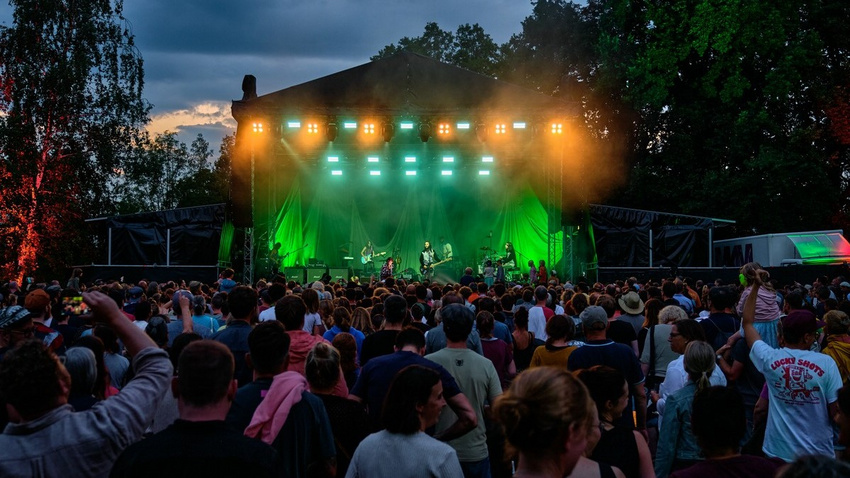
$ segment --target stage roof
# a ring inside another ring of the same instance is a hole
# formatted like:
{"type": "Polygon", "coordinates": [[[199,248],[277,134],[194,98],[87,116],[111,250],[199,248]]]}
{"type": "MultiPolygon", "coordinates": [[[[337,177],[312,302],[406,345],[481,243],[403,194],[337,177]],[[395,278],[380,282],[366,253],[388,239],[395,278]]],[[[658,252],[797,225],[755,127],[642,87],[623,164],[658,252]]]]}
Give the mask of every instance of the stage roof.
{"type": "Polygon", "coordinates": [[[474,109],[478,115],[496,114],[551,115],[574,116],[579,113],[579,106],[541,93],[410,52],[403,52],[304,83],[254,98],[233,101],[233,116],[238,120],[248,115],[302,113],[333,115],[358,111],[367,111],[373,114],[405,116],[467,114],[474,109]]]}

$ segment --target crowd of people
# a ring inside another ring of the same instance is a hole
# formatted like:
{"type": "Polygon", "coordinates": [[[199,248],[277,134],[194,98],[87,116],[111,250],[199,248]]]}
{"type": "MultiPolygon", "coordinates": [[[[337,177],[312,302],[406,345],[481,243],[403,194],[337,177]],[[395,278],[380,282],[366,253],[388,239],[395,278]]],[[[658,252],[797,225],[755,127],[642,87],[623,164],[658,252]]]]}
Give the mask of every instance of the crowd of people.
{"type": "Polygon", "coordinates": [[[818,277],[809,284],[779,284],[755,262],[742,266],[737,284],[707,283],[677,276],[658,282],[630,278],[610,284],[545,280],[524,284],[479,279],[456,284],[408,282],[390,277],[369,283],[266,281],[243,285],[227,269],[216,283],[86,282],[77,269],[66,283],[3,284],[0,297],[0,477],[71,476],[499,477],[754,477],[850,476],[850,388],[843,385],[850,376],[850,283],[842,277],[818,277]]]}

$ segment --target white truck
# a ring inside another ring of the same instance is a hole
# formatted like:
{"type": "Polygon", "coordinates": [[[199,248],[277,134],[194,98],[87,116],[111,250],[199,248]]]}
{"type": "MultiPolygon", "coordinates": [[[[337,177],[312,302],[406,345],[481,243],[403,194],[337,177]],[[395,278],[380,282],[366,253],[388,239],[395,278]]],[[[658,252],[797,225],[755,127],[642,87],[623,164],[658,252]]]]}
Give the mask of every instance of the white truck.
{"type": "Polygon", "coordinates": [[[793,233],[782,233],[768,234],[713,241],[713,264],[717,267],[739,267],[746,263],[756,261],[764,267],[771,267],[806,264],[839,264],[850,261],[850,243],[844,238],[842,230],[827,230],[823,231],[809,231],[793,233]]]}

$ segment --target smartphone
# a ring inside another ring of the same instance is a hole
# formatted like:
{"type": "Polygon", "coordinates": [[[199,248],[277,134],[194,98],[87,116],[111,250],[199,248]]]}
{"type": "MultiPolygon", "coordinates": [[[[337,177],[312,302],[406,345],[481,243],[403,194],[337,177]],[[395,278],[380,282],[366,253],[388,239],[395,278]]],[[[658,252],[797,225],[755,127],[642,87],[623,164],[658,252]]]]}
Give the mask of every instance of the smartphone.
{"type": "Polygon", "coordinates": [[[66,297],[62,298],[62,314],[70,317],[78,317],[89,313],[89,307],[83,300],[83,296],[73,296],[71,297],[66,297]]]}

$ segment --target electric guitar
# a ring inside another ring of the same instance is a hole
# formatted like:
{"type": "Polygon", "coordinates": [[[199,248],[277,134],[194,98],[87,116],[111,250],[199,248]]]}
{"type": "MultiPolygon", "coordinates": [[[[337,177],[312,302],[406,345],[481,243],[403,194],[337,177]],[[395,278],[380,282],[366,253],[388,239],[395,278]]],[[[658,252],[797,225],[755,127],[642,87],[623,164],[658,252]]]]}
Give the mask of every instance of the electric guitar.
{"type": "Polygon", "coordinates": [[[372,254],[362,255],[361,259],[361,263],[364,265],[370,262],[372,262],[373,258],[378,257],[380,257],[387,254],[387,252],[386,251],[374,254],[372,254]]]}
{"type": "Polygon", "coordinates": [[[432,269],[437,266],[448,262],[452,261],[451,257],[438,262],[433,263],[428,265],[424,265],[420,267],[420,272],[421,274],[425,274],[429,269],[432,269]]]}

